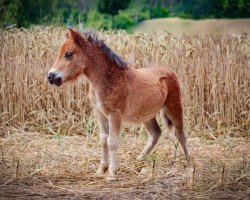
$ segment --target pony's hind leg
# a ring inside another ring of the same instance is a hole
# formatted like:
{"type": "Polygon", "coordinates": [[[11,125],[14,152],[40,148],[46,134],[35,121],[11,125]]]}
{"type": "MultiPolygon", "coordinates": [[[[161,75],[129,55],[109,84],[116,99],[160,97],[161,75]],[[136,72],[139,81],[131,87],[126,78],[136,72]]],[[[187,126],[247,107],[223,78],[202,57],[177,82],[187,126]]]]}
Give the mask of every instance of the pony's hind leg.
{"type": "Polygon", "coordinates": [[[161,134],[161,130],[156,120],[156,118],[154,118],[148,121],[143,124],[147,131],[148,135],[148,141],[144,149],[140,155],[139,155],[137,159],[139,160],[143,160],[146,155],[148,155],[157,143],[161,134]]]}
{"type": "Polygon", "coordinates": [[[186,144],[186,138],[183,128],[184,130],[183,119],[183,111],[181,99],[180,95],[176,95],[179,93],[175,94],[174,93],[171,97],[171,93],[167,98],[167,100],[164,105],[163,110],[164,117],[167,119],[168,123],[167,125],[171,125],[170,121],[172,122],[175,128],[175,134],[178,140],[182,147],[185,154],[186,159],[189,160],[188,150],[186,144]]]}
{"type": "Polygon", "coordinates": [[[160,115],[161,113],[161,117],[166,126],[169,130],[170,131],[171,131],[173,127],[173,123],[172,122],[166,115],[164,111],[164,110],[165,109],[161,110],[160,115]]]}

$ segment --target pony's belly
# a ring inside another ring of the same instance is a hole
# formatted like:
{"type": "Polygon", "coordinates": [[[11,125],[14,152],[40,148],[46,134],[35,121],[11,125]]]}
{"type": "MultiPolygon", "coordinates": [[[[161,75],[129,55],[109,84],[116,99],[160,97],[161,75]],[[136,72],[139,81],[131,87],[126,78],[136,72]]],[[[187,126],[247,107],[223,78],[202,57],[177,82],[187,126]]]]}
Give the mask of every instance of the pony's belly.
{"type": "Polygon", "coordinates": [[[138,105],[138,107],[133,105],[127,107],[127,113],[123,115],[123,120],[125,123],[134,124],[140,124],[150,120],[154,118],[161,109],[164,103],[164,99],[159,98],[158,96],[158,99],[156,94],[156,98],[152,98],[152,97],[146,100],[142,101],[143,103],[138,105]]]}
{"type": "Polygon", "coordinates": [[[124,116],[123,119],[124,124],[127,125],[125,124],[132,125],[136,125],[141,124],[147,121],[148,121],[156,116],[159,111],[158,109],[156,112],[147,113],[144,115],[132,115],[124,116]]]}

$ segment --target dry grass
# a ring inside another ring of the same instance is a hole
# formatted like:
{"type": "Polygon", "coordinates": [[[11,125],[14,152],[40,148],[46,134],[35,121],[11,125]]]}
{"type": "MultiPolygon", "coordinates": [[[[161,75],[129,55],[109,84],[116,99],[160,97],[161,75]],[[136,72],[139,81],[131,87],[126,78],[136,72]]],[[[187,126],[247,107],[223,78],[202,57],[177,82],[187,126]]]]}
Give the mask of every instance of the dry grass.
{"type": "Polygon", "coordinates": [[[34,133],[19,133],[18,131],[9,135],[5,138],[1,140],[1,152],[2,156],[0,164],[3,173],[0,173],[0,197],[14,198],[72,198],[129,199],[190,199],[194,198],[209,199],[247,199],[250,190],[250,168],[249,145],[244,139],[236,138],[221,138],[213,142],[197,138],[189,139],[189,148],[193,158],[191,163],[187,164],[180,148],[176,150],[169,138],[163,137],[152,155],[144,162],[136,161],[136,155],[139,155],[145,142],[144,134],[140,133],[135,135],[127,134],[122,135],[118,155],[120,168],[119,171],[119,181],[115,182],[106,182],[104,178],[95,176],[94,172],[98,168],[99,158],[98,132],[85,136],[51,136],[34,133]],[[178,157],[174,158],[175,150],[178,157]]]}
{"type": "Polygon", "coordinates": [[[250,56],[250,42],[245,35],[241,37],[226,35],[185,36],[177,37],[164,32],[153,34],[140,33],[129,35],[124,32],[104,32],[100,34],[112,48],[137,67],[146,67],[150,65],[167,66],[175,69],[180,79],[182,87],[185,110],[186,131],[190,137],[188,143],[192,156],[192,163],[186,163],[181,152],[172,136],[163,136],[154,153],[144,162],[135,161],[146,141],[146,134],[143,128],[125,128],[122,133],[118,156],[120,168],[119,173],[120,180],[113,183],[106,183],[105,179],[94,176],[99,160],[98,128],[90,105],[87,96],[88,87],[86,79],[82,78],[74,84],[69,84],[59,88],[54,87],[48,84],[46,78],[47,73],[54,61],[63,37],[62,29],[46,28],[38,28],[30,30],[0,30],[0,136],[0,198],[63,198],[138,199],[166,199],[201,198],[205,199],[216,198],[234,198],[243,199],[249,197],[249,171],[250,167],[249,148],[249,126],[250,118],[249,114],[250,88],[249,76],[250,56]]]}
{"type": "MultiPolygon", "coordinates": [[[[218,130],[225,134],[224,128],[232,130],[227,134],[237,134],[243,131],[246,136],[250,120],[249,112],[250,88],[249,76],[250,56],[250,41],[245,37],[235,37],[228,35],[217,36],[213,35],[201,36],[191,36],[175,37],[166,33],[148,34],[144,33],[129,35],[124,32],[106,33],[101,34],[108,44],[116,51],[137,67],[147,67],[151,65],[160,66],[167,66],[175,69],[181,81],[184,100],[186,124],[186,128],[189,132],[196,131],[212,132],[218,130]]],[[[59,47],[63,40],[63,33],[61,29],[43,28],[32,30],[20,30],[12,29],[7,31],[1,30],[1,47],[0,86],[1,102],[0,106],[1,126],[15,126],[19,124],[25,129],[50,133],[58,132],[76,134],[81,134],[83,130],[91,131],[96,125],[92,117],[92,113],[86,93],[88,88],[85,80],[81,79],[77,84],[70,84],[60,88],[53,87],[47,83],[46,76],[48,71],[55,60],[59,47]]]]}
{"type": "Polygon", "coordinates": [[[123,134],[121,138],[120,147],[118,151],[119,163],[119,181],[113,182],[107,182],[104,178],[95,176],[94,172],[98,168],[99,158],[98,132],[84,136],[64,136],[58,137],[46,135],[42,135],[38,133],[28,133],[16,131],[5,138],[1,140],[1,159],[0,166],[2,170],[0,173],[0,197],[11,198],[30,198],[91,199],[99,198],[104,199],[195,199],[247,199],[250,191],[250,168],[249,145],[243,138],[221,138],[213,142],[199,138],[195,138],[189,139],[189,148],[191,152],[192,160],[189,164],[185,161],[181,148],[176,149],[170,140],[166,137],[161,138],[160,142],[152,155],[148,157],[146,161],[136,161],[136,157],[142,149],[144,143],[146,142],[143,133],[139,133],[135,135],[127,134],[123,134]]]}

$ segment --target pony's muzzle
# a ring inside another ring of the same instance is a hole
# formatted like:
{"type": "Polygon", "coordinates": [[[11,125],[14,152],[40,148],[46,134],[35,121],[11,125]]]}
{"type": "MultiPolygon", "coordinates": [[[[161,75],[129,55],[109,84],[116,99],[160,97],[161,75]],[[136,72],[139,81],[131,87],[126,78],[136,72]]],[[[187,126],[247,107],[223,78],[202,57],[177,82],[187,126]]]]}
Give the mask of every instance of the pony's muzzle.
{"type": "Polygon", "coordinates": [[[62,78],[61,77],[57,77],[55,73],[50,72],[47,77],[50,84],[54,84],[58,86],[62,85],[62,78]]]}

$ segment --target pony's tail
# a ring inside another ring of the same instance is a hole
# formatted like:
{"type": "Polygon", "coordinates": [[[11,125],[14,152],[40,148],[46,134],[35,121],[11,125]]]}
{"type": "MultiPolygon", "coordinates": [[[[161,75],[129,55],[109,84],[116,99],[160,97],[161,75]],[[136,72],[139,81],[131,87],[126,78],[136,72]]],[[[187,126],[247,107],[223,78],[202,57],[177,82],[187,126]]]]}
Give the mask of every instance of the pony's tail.
{"type": "Polygon", "coordinates": [[[165,124],[169,130],[170,131],[172,131],[173,127],[173,123],[167,116],[162,109],[161,114],[161,116],[165,124]]]}

